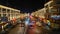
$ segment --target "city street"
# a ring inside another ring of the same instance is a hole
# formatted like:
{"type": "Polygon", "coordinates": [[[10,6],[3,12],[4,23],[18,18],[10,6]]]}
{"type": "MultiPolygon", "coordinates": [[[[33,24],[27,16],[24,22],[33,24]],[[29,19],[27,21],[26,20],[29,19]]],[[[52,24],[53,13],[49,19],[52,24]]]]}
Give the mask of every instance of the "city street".
{"type": "Polygon", "coordinates": [[[0,34],[60,34],[60,0],[0,0],[0,34]]]}

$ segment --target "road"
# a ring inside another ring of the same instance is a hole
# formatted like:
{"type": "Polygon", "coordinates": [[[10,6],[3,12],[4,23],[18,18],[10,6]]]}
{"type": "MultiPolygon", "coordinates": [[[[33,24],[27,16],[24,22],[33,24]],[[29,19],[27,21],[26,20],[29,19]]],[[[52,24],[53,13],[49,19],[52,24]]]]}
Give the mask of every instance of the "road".
{"type": "Polygon", "coordinates": [[[25,28],[20,26],[20,24],[18,24],[18,25],[11,29],[8,34],[25,34],[27,32],[28,34],[33,34],[34,31],[35,33],[36,34],[44,34],[48,32],[42,28],[44,27],[37,27],[33,29],[28,29],[28,32],[27,30],[26,32],[27,28],[25,31],[25,28]],[[31,33],[31,32],[32,32],[33,33],[31,33]]]}
{"type": "Polygon", "coordinates": [[[21,27],[20,24],[18,25],[14,28],[11,29],[8,34],[24,34],[24,27],[21,27]]]}

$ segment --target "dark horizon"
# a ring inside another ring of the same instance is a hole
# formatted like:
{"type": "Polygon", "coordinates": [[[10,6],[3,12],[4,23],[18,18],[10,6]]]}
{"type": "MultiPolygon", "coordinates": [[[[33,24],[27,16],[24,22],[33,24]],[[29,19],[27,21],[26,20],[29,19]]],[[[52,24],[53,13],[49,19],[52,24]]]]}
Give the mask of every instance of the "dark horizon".
{"type": "Polygon", "coordinates": [[[47,0],[24,0],[26,1],[22,0],[0,0],[0,4],[3,5],[10,7],[15,8],[19,10],[21,10],[22,13],[30,13],[42,8],[43,8],[45,3],[49,1],[47,0]]]}

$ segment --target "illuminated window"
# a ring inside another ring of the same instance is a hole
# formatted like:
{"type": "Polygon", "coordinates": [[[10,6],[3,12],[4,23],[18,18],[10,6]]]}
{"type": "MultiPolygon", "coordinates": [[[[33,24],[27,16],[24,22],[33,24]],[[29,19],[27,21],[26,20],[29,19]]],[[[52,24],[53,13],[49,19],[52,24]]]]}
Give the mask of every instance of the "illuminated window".
{"type": "Polygon", "coordinates": [[[7,11],[10,11],[8,8],[7,11]]]}
{"type": "Polygon", "coordinates": [[[3,14],[3,17],[6,17],[6,14],[3,14]]]}
{"type": "Polygon", "coordinates": [[[53,1],[51,4],[50,2],[50,7],[53,6],[53,1]]]}
{"type": "Polygon", "coordinates": [[[2,11],[6,11],[7,10],[3,8],[2,11]]]}
{"type": "Polygon", "coordinates": [[[0,16],[1,18],[1,13],[0,16]]]}
{"type": "Polygon", "coordinates": [[[13,13],[13,10],[11,10],[11,13],[13,13]]]}
{"type": "Polygon", "coordinates": [[[7,10],[3,8],[2,10],[4,14],[6,11],[7,10]]]}
{"type": "Polygon", "coordinates": [[[10,16],[10,14],[7,15],[10,16]]]}
{"type": "Polygon", "coordinates": [[[7,12],[10,13],[10,11],[11,10],[7,9],[7,12]]]}
{"type": "Polygon", "coordinates": [[[51,8],[51,11],[49,12],[54,12],[52,13],[57,12],[57,9],[55,8],[51,8]]]}
{"type": "Polygon", "coordinates": [[[49,6],[47,5],[44,7],[47,8],[49,6]]]}
{"type": "Polygon", "coordinates": [[[46,9],[47,14],[49,10],[50,9],[46,9]]]}
{"type": "Polygon", "coordinates": [[[1,7],[0,10],[1,12],[1,7]]]}
{"type": "Polygon", "coordinates": [[[58,8],[58,13],[60,16],[60,8],[58,8]]]}

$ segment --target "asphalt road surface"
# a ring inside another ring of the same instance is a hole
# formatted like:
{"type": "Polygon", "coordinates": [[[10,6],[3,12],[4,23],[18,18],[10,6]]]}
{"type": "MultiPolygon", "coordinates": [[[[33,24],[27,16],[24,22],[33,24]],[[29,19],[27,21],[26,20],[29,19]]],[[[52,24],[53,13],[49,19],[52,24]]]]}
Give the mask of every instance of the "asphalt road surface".
{"type": "Polygon", "coordinates": [[[20,24],[18,25],[14,28],[11,29],[8,34],[24,34],[24,27],[21,27],[20,24]]]}
{"type": "Polygon", "coordinates": [[[26,32],[26,31],[27,29],[25,27],[21,27],[19,23],[16,27],[11,29],[8,34],[25,34],[26,33],[31,34],[34,33],[31,31],[35,31],[35,34],[43,34],[47,33],[46,30],[43,29],[43,27],[38,27],[35,29],[28,29],[28,31],[26,32]],[[29,31],[30,33],[28,33],[29,31]],[[26,29],[26,30],[25,30],[25,29],[26,29]],[[32,32],[32,33],[31,33],[31,32],[32,32]]]}

